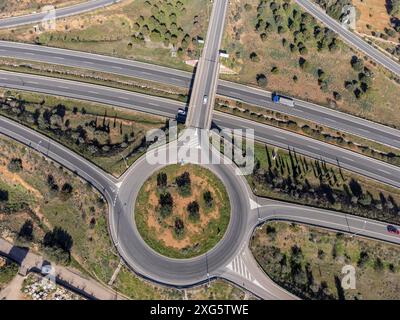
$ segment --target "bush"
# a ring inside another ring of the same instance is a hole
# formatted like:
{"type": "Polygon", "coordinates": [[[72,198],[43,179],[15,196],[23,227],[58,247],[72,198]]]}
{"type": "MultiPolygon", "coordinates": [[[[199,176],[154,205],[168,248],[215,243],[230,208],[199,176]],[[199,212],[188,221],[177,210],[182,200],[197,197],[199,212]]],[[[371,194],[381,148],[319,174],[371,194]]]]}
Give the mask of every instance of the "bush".
{"type": "Polygon", "coordinates": [[[12,159],[11,159],[8,165],[8,170],[15,173],[18,172],[22,171],[23,167],[22,164],[22,160],[18,158],[14,158],[12,159]]]}
{"type": "Polygon", "coordinates": [[[167,174],[163,172],[159,173],[158,172],[157,179],[157,186],[160,188],[165,188],[167,185],[167,174]]]}
{"type": "Polygon", "coordinates": [[[176,183],[179,189],[180,194],[186,196],[191,194],[191,181],[189,172],[184,172],[182,175],[176,178],[176,183]]]}
{"type": "Polygon", "coordinates": [[[261,87],[266,87],[268,83],[267,77],[263,74],[259,74],[256,76],[257,84],[261,87]]]}
{"type": "Polygon", "coordinates": [[[168,191],[167,193],[161,194],[159,199],[160,211],[161,216],[164,218],[168,216],[172,213],[173,205],[173,200],[172,196],[168,191]]]}
{"type": "Polygon", "coordinates": [[[200,209],[199,205],[197,201],[192,201],[194,202],[189,203],[187,207],[187,210],[189,214],[189,218],[193,220],[198,221],[200,217],[200,209]]]}
{"type": "Polygon", "coordinates": [[[214,198],[213,200],[212,193],[210,191],[206,191],[205,193],[204,191],[203,198],[207,207],[210,208],[213,206],[214,198]]]}

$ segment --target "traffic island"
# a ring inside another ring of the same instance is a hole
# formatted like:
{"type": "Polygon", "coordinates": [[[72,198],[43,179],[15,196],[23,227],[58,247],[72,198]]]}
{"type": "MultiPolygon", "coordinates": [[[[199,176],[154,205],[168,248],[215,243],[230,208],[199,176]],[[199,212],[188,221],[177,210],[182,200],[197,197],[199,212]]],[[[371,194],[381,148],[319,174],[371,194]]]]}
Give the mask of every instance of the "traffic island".
{"type": "Polygon", "coordinates": [[[201,255],[210,250],[223,238],[229,224],[231,207],[227,191],[221,180],[209,170],[199,165],[188,164],[186,165],[170,165],[156,172],[145,182],[140,191],[135,204],[135,223],[142,238],[151,248],[160,254],[171,258],[186,259],[201,255]]]}

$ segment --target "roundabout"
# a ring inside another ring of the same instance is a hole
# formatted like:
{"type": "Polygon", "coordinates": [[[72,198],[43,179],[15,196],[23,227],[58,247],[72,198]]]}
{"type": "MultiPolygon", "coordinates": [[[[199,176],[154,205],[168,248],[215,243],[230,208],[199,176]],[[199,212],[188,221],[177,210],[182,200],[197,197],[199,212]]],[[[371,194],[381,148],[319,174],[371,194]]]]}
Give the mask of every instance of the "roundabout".
{"type": "MultiPolygon", "coordinates": [[[[220,180],[226,190],[230,208],[230,219],[225,232],[212,248],[205,247],[204,253],[199,251],[199,255],[183,259],[179,259],[163,255],[155,250],[144,240],[137,227],[135,219],[135,204],[141,190],[146,181],[159,171],[166,167],[166,163],[150,164],[147,157],[143,156],[130,168],[124,176],[111,210],[110,219],[110,229],[113,240],[118,251],[129,267],[142,276],[163,284],[184,287],[208,281],[212,278],[221,276],[225,267],[235,256],[248,236],[248,224],[251,219],[250,214],[250,207],[249,190],[244,178],[236,174],[236,166],[232,164],[202,164],[201,168],[208,170],[220,180]]],[[[179,153],[180,149],[187,148],[187,142],[179,140],[153,150],[149,152],[155,154],[162,150],[175,151],[179,153]]],[[[202,147],[195,147],[196,157],[192,158],[190,162],[195,165],[200,165],[205,153],[217,153],[215,149],[206,150],[202,147]]],[[[177,165],[177,159],[173,157],[167,161],[169,165],[177,165]]]]}

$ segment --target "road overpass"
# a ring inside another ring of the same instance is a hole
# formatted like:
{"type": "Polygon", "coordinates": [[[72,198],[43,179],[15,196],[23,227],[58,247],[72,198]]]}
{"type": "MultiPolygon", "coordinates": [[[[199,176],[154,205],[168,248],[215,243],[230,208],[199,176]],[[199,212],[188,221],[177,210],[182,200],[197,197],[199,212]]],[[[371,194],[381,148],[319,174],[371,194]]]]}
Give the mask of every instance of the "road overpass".
{"type": "Polygon", "coordinates": [[[214,0],[213,6],[204,49],[197,65],[196,72],[189,105],[189,109],[186,123],[187,127],[192,127],[204,129],[209,129],[211,126],[212,114],[214,107],[217,84],[219,76],[220,63],[219,58],[220,48],[224,31],[225,20],[229,4],[229,0],[214,0]]]}

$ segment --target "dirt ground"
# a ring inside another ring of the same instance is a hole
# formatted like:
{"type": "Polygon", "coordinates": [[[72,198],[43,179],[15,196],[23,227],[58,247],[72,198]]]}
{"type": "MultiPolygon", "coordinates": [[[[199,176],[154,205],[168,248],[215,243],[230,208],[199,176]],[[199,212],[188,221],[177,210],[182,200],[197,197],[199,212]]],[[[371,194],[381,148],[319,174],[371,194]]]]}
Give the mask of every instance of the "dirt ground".
{"type": "Polygon", "coordinates": [[[179,194],[176,189],[171,192],[174,202],[173,216],[172,215],[161,222],[158,214],[156,210],[158,204],[159,198],[157,194],[157,187],[153,182],[147,186],[146,190],[150,195],[149,202],[150,208],[156,209],[149,212],[147,223],[150,229],[154,228],[159,239],[163,240],[166,246],[180,249],[194,245],[193,240],[194,236],[196,238],[202,234],[211,220],[217,220],[220,218],[219,205],[216,206],[211,210],[206,213],[204,208],[200,207],[200,221],[197,223],[193,223],[188,219],[187,207],[191,202],[196,201],[200,202],[201,197],[203,192],[208,189],[214,195],[216,194],[216,190],[211,186],[207,186],[207,180],[205,177],[195,176],[192,171],[191,175],[192,187],[192,194],[188,197],[184,197],[179,194]],[[176,216],[183,220],[185,227],[185,234],[183,238],[177,238],[174,234],[174,223],[176,216]]]}
{"type": "Polygon", "coordinates": [[[386,5],[386,0],[353,0],[353,4],[357,9],[359,13],[359,17],[357,20],[357,31],[361,33],[370,34],[372,30],[383,32],[385,27],[390,27],[390,17],[387,12],[385,5],[386,5]],[[372,28],[370,31],[367,27],[369,24],[372,28]]]}

